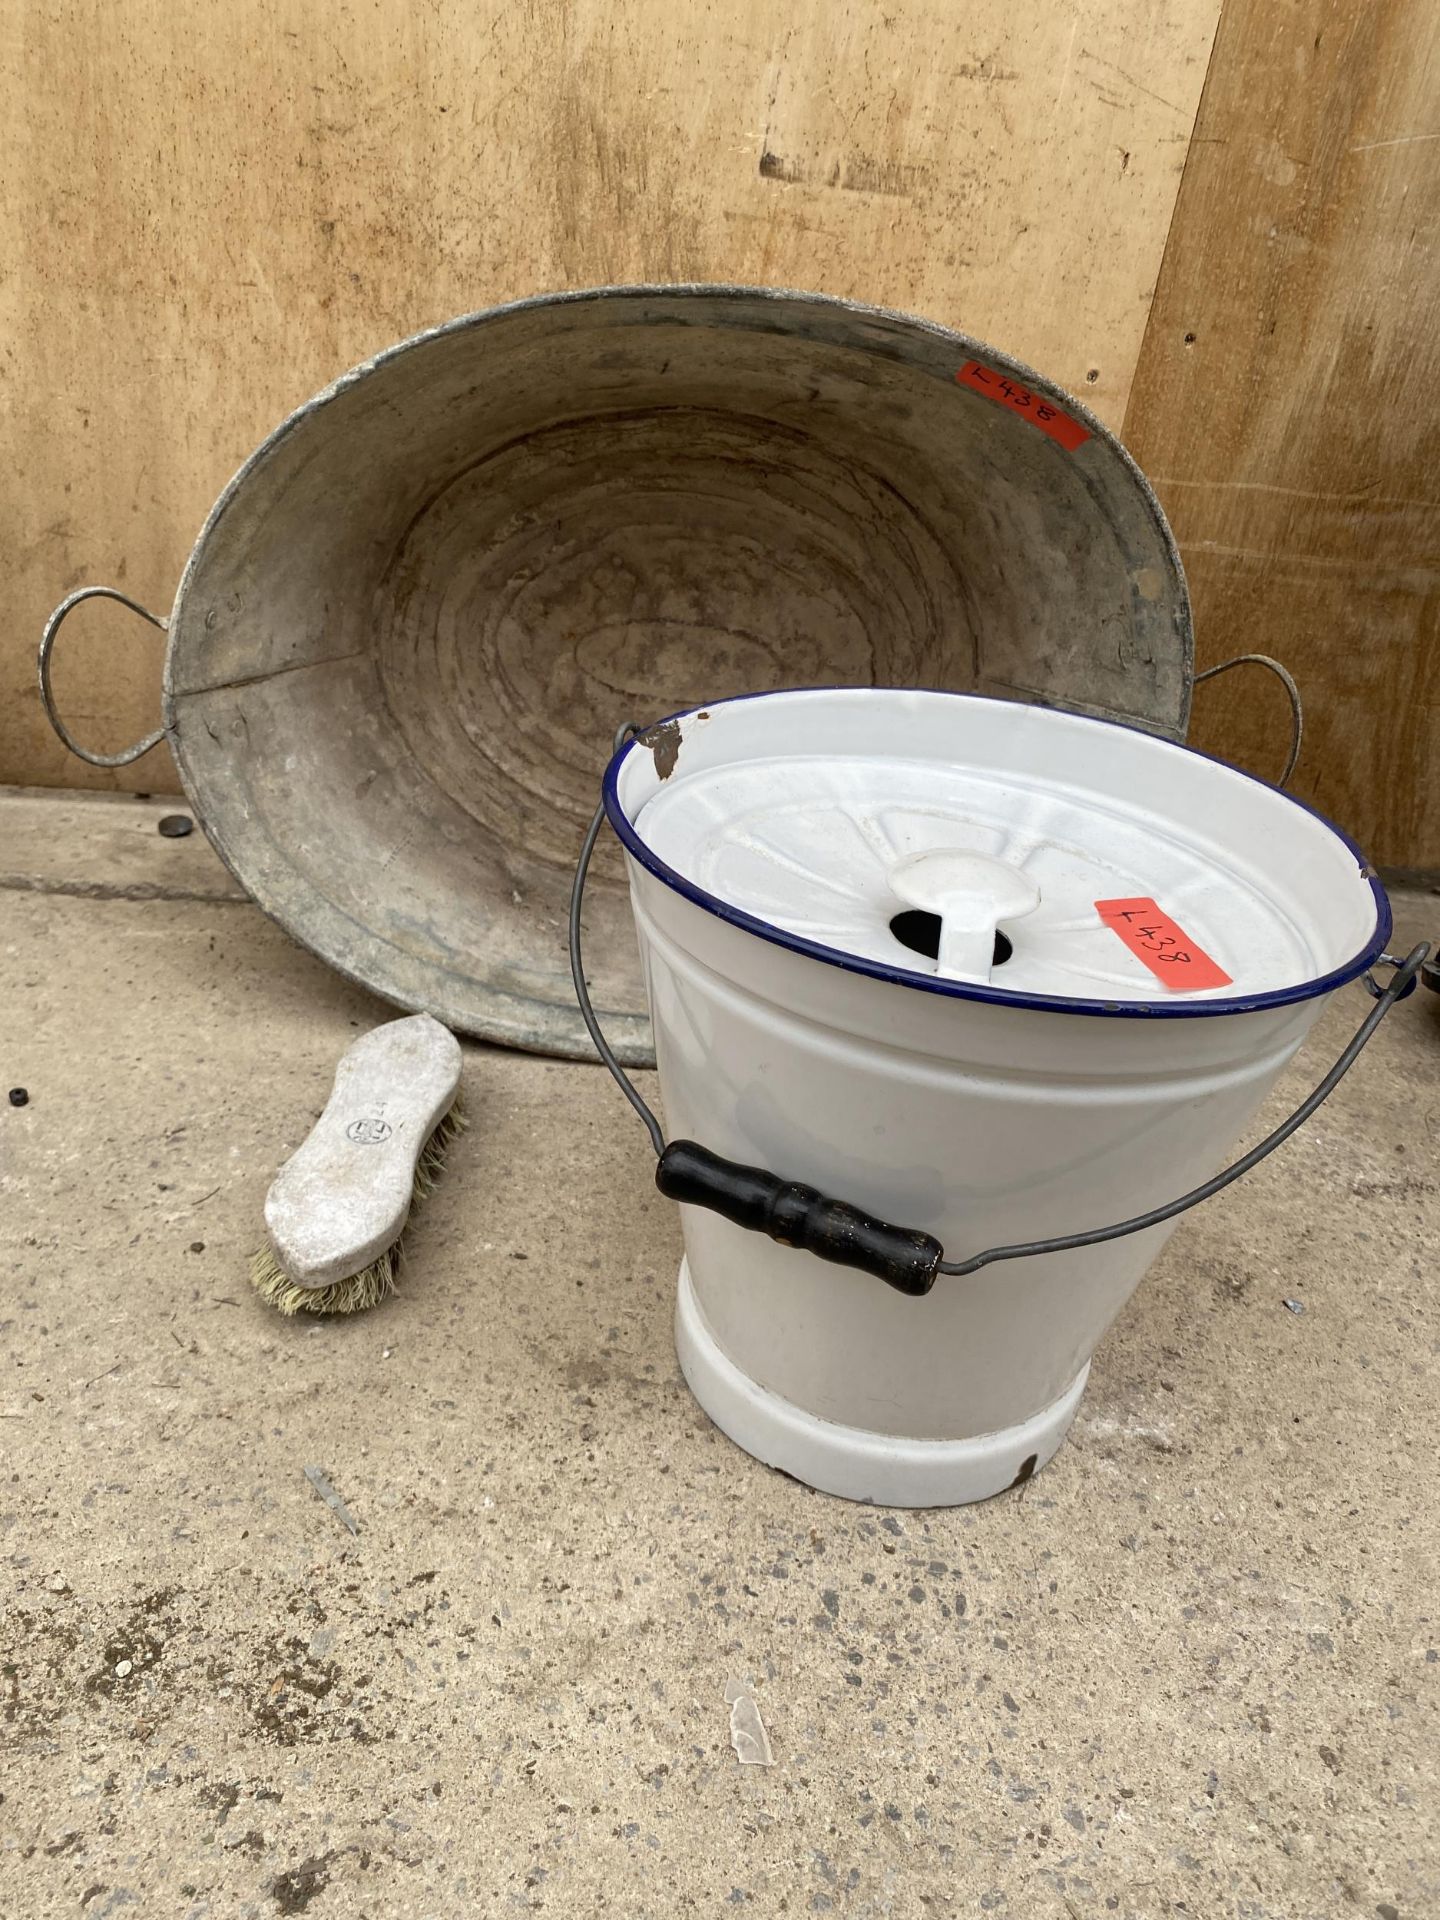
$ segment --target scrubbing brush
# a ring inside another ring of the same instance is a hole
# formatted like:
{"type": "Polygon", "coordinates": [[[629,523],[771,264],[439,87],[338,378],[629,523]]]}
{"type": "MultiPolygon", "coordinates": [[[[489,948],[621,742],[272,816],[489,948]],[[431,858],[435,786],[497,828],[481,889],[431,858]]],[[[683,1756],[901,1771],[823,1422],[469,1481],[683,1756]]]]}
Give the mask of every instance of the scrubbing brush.
{"type": "Polygon", "coordinates": [[[401,1237],[414,1204],[431,1193],[451,1139],[466,1125],[458,1098],[463,1056],[454,1035],[429,1015],[420,1015],[384,1024],[357,1039],[339,1062],[330,1099],[303,1146],[279,1169],[263,1209],[269,1242],[252,1257],[251,1280],[261,1297],[284,1313],[346,1314],[372,1308],[394,1289],[401,1237]]]}

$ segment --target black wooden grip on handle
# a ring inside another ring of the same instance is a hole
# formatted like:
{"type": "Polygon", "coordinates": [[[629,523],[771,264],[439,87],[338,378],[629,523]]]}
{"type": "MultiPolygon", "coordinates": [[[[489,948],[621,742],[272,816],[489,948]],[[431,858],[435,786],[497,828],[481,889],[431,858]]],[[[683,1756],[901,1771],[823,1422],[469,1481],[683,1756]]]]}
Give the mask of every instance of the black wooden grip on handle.
{"type": "Polygon", "coordinates": [[[764,1233],[781,1244],[807,1250],[818,1257],[870,1273],[907,1295],[922,1296],[932,1288],[943,1249],[934,1237],[871,1218],[849,1204],[826,1197],[809,1186],[782,1180],[765,1170],[729,1161],[690,1140],[675,1140],[666,1145],[657,1162],[656,1187],[670,1199],[711,1209],[743,1228],[764,1233]]]}

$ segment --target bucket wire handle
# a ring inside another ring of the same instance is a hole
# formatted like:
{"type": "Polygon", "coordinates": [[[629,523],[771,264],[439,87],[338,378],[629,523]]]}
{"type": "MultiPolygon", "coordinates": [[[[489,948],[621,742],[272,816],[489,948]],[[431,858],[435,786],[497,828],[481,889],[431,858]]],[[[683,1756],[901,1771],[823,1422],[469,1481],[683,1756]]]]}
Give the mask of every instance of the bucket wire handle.
{"type": "MultiPolygon", "coordinates": [[[[1311,1117],[1344,1077],[1393,1005],[1413,991],[1419,971],[1432,952],[1431,942],[1418,943],[1404,958],[1380,956],[1395,972],[1385,986],[1364,976],[1376,1002],[1326,1074],[1284,1122],[1228,1167],[1173,1201],[1103,1228],[991,1248],[962,1261],[945,1261],[942,1244],[931,1235],[873,1219],[847,1203],[825,1197],[812,1188],[724,1158],[691,1140],[665,1141],[663,1127],[607,1043],[593,1007],[584,974],[580,923],[584,889],[593,851],[606,817],[603,802],[588,826],[576,868],[569,909],[569,953],[575,989],[584,1022],[602,1060],[646,1128],[657,1157],[656,1185],[668,1197],[714,1210],[745,1228],[764,1232],[780,1243],[804,1248],[822,1258],[869,1272],[902,1292],[918,1296],[929,1292],[939,1274],[966,1276],[992,1263],[1093,1246],[1140,1232],[1169,1221],[1216,1194],[1259,1164],[1311,1117]]],[[[616,735],[616,752],[636,730],[626,726],[616,735]]]]}
{"type": "Polygon", "coordinates": [[[1280,661],[1267,654],[1252,652],[1240,655],[1210,668],[1194,676],[1194,684],[1198,685],[1238,666],[1249,664],[1263,666],[1279,679],[1285,690],[1290,704],[1292,719],[1292,737],[1290,751],[1277,785],[1282,790],[1286,788],[1295,770],[1301,751],[1304,729],[1303,705],[1298,686],[1292,674],[1280,661]]]}
{"type": "Polygon", "coordinates": [[[1259,1164],[1304,1124],[1330,1095],[1364,1049],[1390,1008],[1414,990],[1417,974],[1432,950],[1429,941],[1416,945],[1403,960],[1381,956],[1397,970],[1383,989],[1366,974],[1366,985],[1375,996],[1375,1004],[1329,1070],[1286,1120],[1227,1168],[1175,1200],[1110,1227],[990,1249],[964,1262],[940,1262],[938,1272],[967,1275],[993,1262],[1090,1246],[1133,1234],[1168,1221],[1215,1195],[1259,1164]]]}
{"type": "MultiPolygon", "coordinates": [[[[569,959],[581,1014],[591,1039],[602,1061],[647,1129],[657,1158],[664,1156],[666,1143],[660,1122],[629,1077],[608,1043],[594,1011],[584,973],[581,942],[581,908],[585,884],[594,848],[606,817],[603,803],[596,811],[584,838],[572,887],[568,927],[569,959]]],[[[617,753],[636,730],[627,724],[617,731],[613,748],[617,753]]]]}
{"type": "Polygon", "coordinates": [[[104,768],[120,767],[136,760],[159,744],[166,737],[163,726],[135,745],[117,754],[107,755],[89,751],[74,739],[61,719],[55,705],[51,677],[51,657],[57,635],[66,618],[83,601],[94,598],[105,598],[117,601],[163,632],[168,632],[169,620],[157,616],[119,590],[106,586],[86,586],[68,595],[51,614],[45,625],[38,651],[40,694],[46,716],[61,741],[73,754],[92,765],[104,768]]]}

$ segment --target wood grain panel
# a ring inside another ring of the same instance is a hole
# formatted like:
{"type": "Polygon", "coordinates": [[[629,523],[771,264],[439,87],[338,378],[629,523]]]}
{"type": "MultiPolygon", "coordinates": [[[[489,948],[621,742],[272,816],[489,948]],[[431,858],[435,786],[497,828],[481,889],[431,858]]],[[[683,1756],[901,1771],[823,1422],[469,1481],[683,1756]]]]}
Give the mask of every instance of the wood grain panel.
{"type": "MultiPolygon", "coordinates": [[[[1309,731],[1295,789],[1353,832],[1383,866],[1440,868],[1440,352],[1440,10],[1424,0],[1227,0],[1125,427],[1126,440],[1155,483],[1179,538],[1194,597],[1198,664],[1257,648],[1284,658],[1303,686],[1309,731]]],[[[1283,763],[1287,719],[1283,695],[1240,671],[1198,691],[1192,736],[1198,744],[1271,774],[1283,763]]]]}
{"type": "MultiPolygon", "coordinates": [[[[41,619],[64,590],[88,580],[116,583],[163,612],[206,510],[235,466],[288,409],[369,352],[447,316],[543,289],[636,280],[719,280],[798,285],[919,311],[994,340],[1082,393],[1113,424],[1122,418],[1207,61],[1220,0],[1033,0],[895,0],[887,8],[717,0],[704,10],[645,0],[430,1],[260,0],[12,0],[0,22],[0,138],[7,144],[0,230],[5,568],[0,647],[0,779],[162,788],[174,778],[161,752],[116,775],[91,772],[53,741],[33,694],[31,658],[41,619]]],[[[86,607],[67,630],[56,683],[79,736],[114,749],[154,724],[162,640],[117,608],[86,607]]]]}

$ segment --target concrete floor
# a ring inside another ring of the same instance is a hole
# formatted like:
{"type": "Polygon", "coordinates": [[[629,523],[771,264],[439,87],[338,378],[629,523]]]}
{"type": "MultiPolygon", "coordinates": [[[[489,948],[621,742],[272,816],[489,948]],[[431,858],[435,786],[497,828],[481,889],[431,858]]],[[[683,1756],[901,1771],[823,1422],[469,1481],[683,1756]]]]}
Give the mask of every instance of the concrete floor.
{"type": "MultiPolygon", "coordinates": [[[[1436,1407],[1440,1003],[1424,994],[1399,1007],[1359,1070],[1283,1156],[1185,1224],[1101,1351],[1075,1432],[1053,1465],[1022,1490],[979,1508],[898,1515],[834,1502],[754,1464],[707,1424],[677,1374],[669,1332],[678,1225],[652,1187],[645,1141],[600,1070],[467,1048],[471,1128],[413,1233],[402,1294],[356,1323],[282,1322],[250,1295],[245,1274],[270,1176],[322,1105],[339,1051],[389,1010],[338,980],[239,900],[201,841],[157,838],[158,801],[0,800],[0,1086],[26,1085],[28,1107],[0,1106],[3,1630],[0,1911],[7,1915],[341,1916],[799,1914],[1424,1920],[1440,1911],[1436,1407]],[[724,1689],[750,1681],[775,1747],[770,1770],[736,1763],[724,1689]],[[358,1522],[352,1539],[304,1477],[319,1462],[358,1522]]],[[[1349,989],[1269,1112],[1308,1081],[1365,1004],[1349,989]]],[[[1400,899],[1401,940],[1440,931],[1440,899],[1400,899]]]]}

